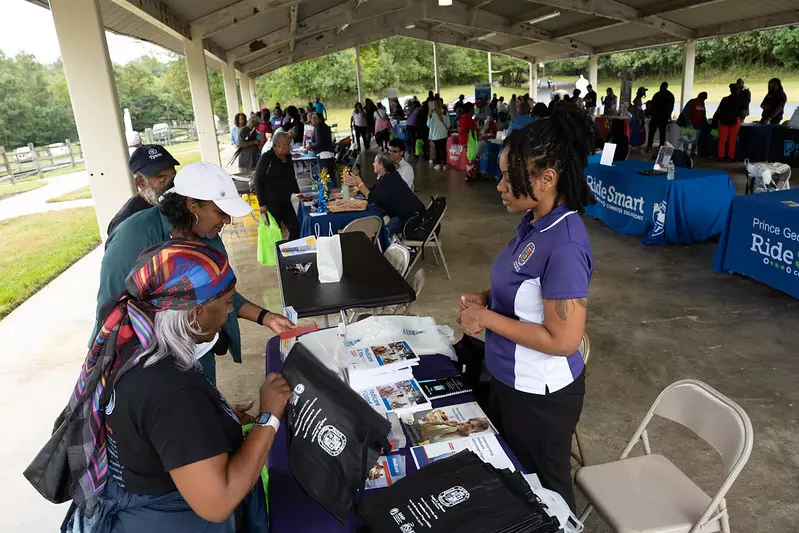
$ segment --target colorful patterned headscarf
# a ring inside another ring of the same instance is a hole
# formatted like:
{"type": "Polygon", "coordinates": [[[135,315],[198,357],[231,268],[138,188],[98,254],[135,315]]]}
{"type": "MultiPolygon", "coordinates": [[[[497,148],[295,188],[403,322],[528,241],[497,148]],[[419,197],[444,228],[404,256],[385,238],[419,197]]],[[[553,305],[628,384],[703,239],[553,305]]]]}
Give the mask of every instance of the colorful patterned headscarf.
{"type": "Polygon", "coordinates": [[[214,300],[235,287],[236,278],[224,254],[198,242],[180,240],[166,242],[144,251],[135,264],[126,281],[126,292],[116,302],[108,313],[88,353],[79,378],[64,414],[70,422],[66,437],[69,451],[70,478],[75,481],[72,490],[73,501],[84,508],[89,515],[105,485],[108,472],[104,407],[107,400],[106,385],[118,379],[126,372],[142,362],[143,354],[153,343],[155,313],[165,310],[189,310],[214,300]]]}

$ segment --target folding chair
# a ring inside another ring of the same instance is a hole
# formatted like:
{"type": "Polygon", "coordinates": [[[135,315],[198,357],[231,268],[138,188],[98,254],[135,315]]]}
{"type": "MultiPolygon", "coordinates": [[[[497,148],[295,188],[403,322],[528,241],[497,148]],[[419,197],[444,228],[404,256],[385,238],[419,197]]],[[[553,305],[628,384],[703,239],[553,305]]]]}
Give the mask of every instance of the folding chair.
{"type": "Polygon", "coordinates": [[[451,280],[449,271],[437,233],[440,227],[442,221],[446,213],[446,206],[442,211],[440,217],[433,227],[432,230],[424,241],[403,239],[399,242],[404,246],[410,248],[417,253],[408,269],[410,272],[422,255],[424,249],[430,247],[433,251],[434,259],[437,265],[440,264],[436,253],[436,249],[440,256],[446,272],[447,278],[451,280]]]}
{"type": "Polygon", "coordinates": [[[361,232],[367,235],[378,248],[382,251],[379,239],[379,234],[382,228],[383,223],[379,216],[369,216],[354,220],[348,224],[341,232],[343,233],[354,232],[361,232]]]}
{"type": "Polygon", "coordinates": [[[410,262],[410,250],[406,247],[396,243],[389,246],[384,253],[384,256],[403,277],[407,273],[410,262]]]}
{"type": "MultiPolygon", "coordinates": [[[[575,427],[575,432],[574,434],[576,446],[576,450],[572,450],[572,456],[581,468],[589,464],[586,458],[582,436],[578,426],[575,427]]],[[[588,362],[590,357],[591,349],[590,341],[588,336],[585,333],[579,346],[578,351],[582,357],[584,364],[584,372],[586,371],[588,362]]]]}
{"type": "MultiPolygon", "coordinates": [[[[395,243],[390,245],[384,253],[384,256],[393,267],[404,277],[408,270],[408,266],[410,262],[410,250],[403,246],[395,243]]],[[[361,317],[372,316],[379,314],[403,314],[392,312],[402,306],[404,306],[406,311],[410,304],[401,304],[397,306],[377,309],[356,308],[348,310],[346,314],[346,322],[351,323],[361,319],[361,317]]],[[[414,283],[413,287],[416,292],[416,278],[414,278],[414,283]]],[[[425,281],[422,274],[422,286],[425,281]]]]}
{"type": "Polygon", "coordinates": [[[657,398],[617,461],[610,463],[583,467],[577,471],[576,482],[590,503],[580,518],[583,522],[594,506],[614,532],[703,533],[719,531],[730,533],[729,518],[724,497],[747,462],[753,446],[753,430],[748,416],[736,403],[704,383],[691,379],[678,381],[667,387],[657,398]],[[706,493],[664,456],[652,453],[646,428],[654,415],[674,421],[690,429],[714,448],[721,455],[727,475],[713,498],[706,493]],[[640,438],[646,455],[630,458],[629,454],[640,438]]]}
{"type": "MultiPolygon", "coordinates": [[[[425,275],[424,270],[420,268],[416,273],[413,278],[411,285],[415,293],[417,300],[425,284],[425,275]]],[[[397,305],[394,309],[384,308],[380,314],[401,315],[407,315],[409,310],[414,302],[409,302],[411,303],[397,305]]]]}

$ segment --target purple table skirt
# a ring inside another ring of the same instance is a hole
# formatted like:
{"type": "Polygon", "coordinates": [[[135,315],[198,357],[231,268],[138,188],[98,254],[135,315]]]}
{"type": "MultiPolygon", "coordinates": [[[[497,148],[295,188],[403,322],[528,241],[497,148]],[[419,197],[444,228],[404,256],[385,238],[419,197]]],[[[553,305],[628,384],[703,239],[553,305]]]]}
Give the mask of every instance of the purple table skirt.
{"type": "MultiPolygon", "coordinates": [[[[284,423],[278,432],[270,453],[268,463],[269,477],[269,510],[271,525],[270,531],[274,533],[297,533],[301,532],[318,533],[348,532],[362,523],[351,515],[346,524],[342,524],[334,518],[296,483],[289,469],[287,438],[284,423]]],[[[414,376],[419,380],[451,377],[460,374],[454,363],[444,355],[421,356],[420,364],[413,369],[414,376]]],[[[279,346],[279,338],[276,336],[269,340],[266,347],[266,372],[279,372],[282,367],[279,346]]],[[[434,408],[473,401],[473,397],[467,393],[431,402],[434,408]]],[[[405,456],[408,475],[417,469],[410,453],[410,448],[406,447],[395,453],[405,456]]],[[[516,468],[523,471],[520,463],[505,441],[497,434],[499,441],[516,468]]]]}

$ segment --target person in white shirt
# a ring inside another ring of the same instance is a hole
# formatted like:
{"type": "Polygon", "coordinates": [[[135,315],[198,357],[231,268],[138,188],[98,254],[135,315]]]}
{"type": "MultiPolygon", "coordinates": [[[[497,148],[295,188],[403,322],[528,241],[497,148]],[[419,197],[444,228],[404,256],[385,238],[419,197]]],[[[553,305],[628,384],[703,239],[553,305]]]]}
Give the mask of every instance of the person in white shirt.
{"type": "Polygon", "coordinates": [[[411,191],[414,191],[414,181],[415,175],[413,167],[405,160],[405,142],[398,138],[396,138],[389,141],[389,150],[391,158],[395,163],[397,172],[398,172],[411,191]]]}

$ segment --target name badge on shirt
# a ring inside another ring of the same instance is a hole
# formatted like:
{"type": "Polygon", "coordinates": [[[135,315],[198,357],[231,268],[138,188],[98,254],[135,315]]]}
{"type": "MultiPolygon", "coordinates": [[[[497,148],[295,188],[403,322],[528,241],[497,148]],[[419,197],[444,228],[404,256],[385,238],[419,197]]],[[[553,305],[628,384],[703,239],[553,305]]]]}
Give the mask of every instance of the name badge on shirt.
{"type": "Polygon", "coordinates": [[[517,274],[526,263],[535,251],[535,244],[531,242],[524,249],[520,254],[513,264],[515,270],[517,274]]]}

